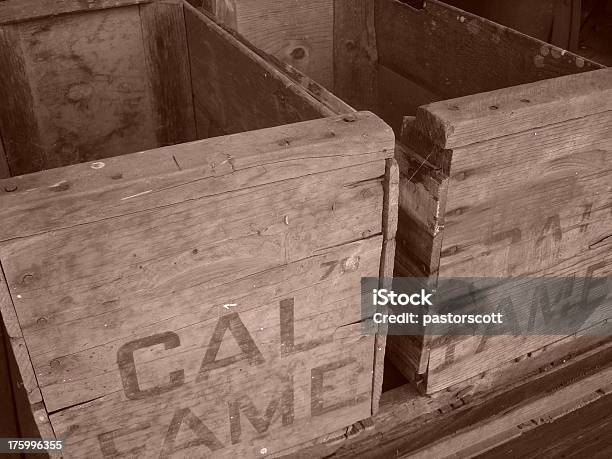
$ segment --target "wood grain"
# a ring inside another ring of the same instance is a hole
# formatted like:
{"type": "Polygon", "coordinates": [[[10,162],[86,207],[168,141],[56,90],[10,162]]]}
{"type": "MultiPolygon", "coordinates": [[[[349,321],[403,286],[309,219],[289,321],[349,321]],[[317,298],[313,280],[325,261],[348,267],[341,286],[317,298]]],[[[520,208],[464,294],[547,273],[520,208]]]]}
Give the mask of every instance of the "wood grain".
{"type": "Polygon", "coordinates": [[[157,116],[156,133],[158,147],[196,140],[195,119],[188,50],[187,46],[185,24],[182,5],[178,4],[156,2],[152,4],[141,5],[140,10],[145,56],[148,72],[148,77],[152,87],[154,109],[157,116]]]}
{"type": "Polygon", "coordinates": [[[586,59],[477,16],[433,0],[428,1],[423,9],[417,10],[397,0],[381,0],[376,3],[376,25],[379,63],[445,99],[453,98],[597,69],[602,66],[586,59]]]}
{"type": "MultiPolygon", "coordinates": [[[[610,156],[612,113],[606,105],[610,75],[606,69],[465,98],[471,108],[444,102],[434,104],[441,130],[430,129],[428,107],[419,108],[416,119],[406,117],[400,141],[408,147],[396,149],[400,170],[400,208],[396,270],[410,276],[455,277],[571,277],[610,276],[609,252],[612,229],[611,195],[608,184],[612,173],[610,156]],[[503,120],[490,121],[485,111],[497,112],[489,105],[498,100],[503,120]],[[469,110],[480,117],[480,125],[474,120],[463,132],[460,120],[469,120],[469,110]],[[439,135],[443,131],[451,135],[449,143],[439,135]],[[529,103],[519,100],[532,94],[529,103]],[[502,99],[510,106],[503,108],[502,99]]],[[[439,391],[562,338],[553,333],[549,336],[452,337],[447,339],[404,337],[389,339],[389,354],[408,378],[417,378],[427,370],[425,387],[428,393],[439,391]]],[[[599,316],[593,314],[583,327],[596,324],[599,316]]],[[[524,310],[517,306],[513,313],[520,318],[524,310]]]]}
{"type": "Polygon", "coordinates": [[[314,174],[389,158],[393,153],[394,140],[392,130],[370,112],[355,113],[348,121],[341,116],[200,141],[107,159],[102,163],[81,164],[0,181],[0,241],[103,220],[107,218],[162,207],[192,199],[215,196],[222,193],[314,174]]]}
{"type": "MultiPolygon", "coordinates": [[[[235,30],[258,48],[299,70],[321,85],[333,90],[334,72],[333,36],[334,32],[334,3],[327,0],[314,0],[307,2],[299,2],[284,0],[234,0],[235,14],[235,30]]],[[[221,22],[228,23],[223,18],[221,22]]]]}
{"type": "Polygon", "coordinates": [[[156,147],[157,143],[153,118],[152,99],[146,76],[142,30],[137,6],[126,7],[44,19],[8,26],[14,29],[19,41],[13,49],[23,49],[23,65],[11,68],[14,78],[23,79],[23,85],[8,85],[9,91],[14,86],[16,91],[30,91],[30,96],[24,98],[23,108],[30,106],[19,129],[3,129],[3,137],[11,171],[15,175],[156,147]]]}
{"type": "Polygon", "coordinates": [[[7,169],[16,174],[20,174],[42,169],[45,162],[45,154],[36,117],[36,107],[26,72],[26,62],[21,46],[20,32],[19,25],[8,25],[0,27],[0,71],[4,83],[0,87],[0,98],[4,101],[0,107],[0,131],[2,135],[3,147],[7,162],[7,169]]]}
{"type": "Polygon", "coordinates": [[[431,104],[419,109],[419,120],[422,129],[440,148],[454,148],[555,123],[612,110],[612,69],[602,69],[586,73],[566,76],[548,80],[544,84],[533,83],[431,104]]]}
{"type": "Polygon", "coordinates": [[[150,3],[156,0],[89,0],[86,2],[79,0],[3,0],[0,4],[0,24],[16,23],[31,20],[44,18],[63,14],[83,12],[139,4],[150,3]]]}
{"type": "Polygon", "coordinates": [[[357,109],[367,109],[377,112],[377,95],[378,89],[376,64],[378,60],[374,12],[374,2],[363,0],[335,0],[333,4],[334,10],[333,35],[334,50],[333,54],[334,68],[334,79],[333,83],[334,93],[357,109]]]}
{"type": "Polygon", "coordinates": [[[203,106],[212,117],[214,122],[226,133],[234,133],[319,118],[333,113],[313,97],[294,84],[284,75],[247,47],[232,39],[230,34],[221,28],[203,14],[189,5],[185,5],[185,12],[192,76],[192,83],[196,104],[203,106]]]}

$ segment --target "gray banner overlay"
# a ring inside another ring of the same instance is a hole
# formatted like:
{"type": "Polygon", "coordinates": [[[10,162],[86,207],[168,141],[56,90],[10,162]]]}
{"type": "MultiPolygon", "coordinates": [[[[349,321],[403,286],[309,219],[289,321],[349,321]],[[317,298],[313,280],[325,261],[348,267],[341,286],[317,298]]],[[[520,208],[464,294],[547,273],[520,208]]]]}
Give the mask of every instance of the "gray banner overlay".
{"type": "Polygon", "coordinates": [[[589,335],[612,335],[612,277],[572,277],[534,278],[440,278],[436,280],[420,278],[361,278],[363,330],[365,334],[455,336],[459,335],[488,336],[569,335],[577,333],[589,335]]]}

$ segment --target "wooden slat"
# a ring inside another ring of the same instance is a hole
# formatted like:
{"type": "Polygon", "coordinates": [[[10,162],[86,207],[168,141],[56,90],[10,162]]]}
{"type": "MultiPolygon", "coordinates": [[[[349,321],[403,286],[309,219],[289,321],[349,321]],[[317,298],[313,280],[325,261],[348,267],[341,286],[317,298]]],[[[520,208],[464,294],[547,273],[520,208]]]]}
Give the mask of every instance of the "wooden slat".
{"type": "Polygon", "coordinates": [[[196,139],[195,118],[189,61],[187,46],[185,24],[182,5],[169,3],[157,2],[140,6],[140,15],[142,26],[144,47],[149,79],[152,85],[154,109],[157,116],[156,134],[158,146],[171,145],[196,139]]]}
{"type": "Polygon", "coordinates": [[[334,68],[334,78],[333,83],[334,93],[357,109],[364,109],[376,111],[378,86],[376,65],[378,61],[374,12],[374,2],[363,0],[334,0],[333,5],[334,11],[333,34],[334,50],[333,54],[334,68]]]}
{"type": "Polygon", "coordinates": [[[106,159],[102,162],[78,165],[0,181],[0,240],[4,240],[106,219],[107,218],[241,189],[389,158],[393,153],[394,140],[391,129],[371,113],[364,112],[351,115],[347,122],[344,116],[318,120],[173,146],[151,151],[106,159]]]}
{"type": "Polygon", "coordinates": [[[25,58],[21,47],[20,30],[18,25],[0,26],[0,72],[3,82],[0,86],[0,98],[3,102],[0,108],[0,128],[8,169],[12,170],[14,174],[18,174],[41,169],[45,161],[45,154],[36,118],[36,109],[26,70],[25,58]]]}
{"type": "Polygon", "coordinates": [[[22,22],[70,13],[76,13],[139,4],[150,3],[156,0],[88,0],[86,3],[81,0],[3,0],[0,4],[0,24],[4,24],[22,22]]]}
{"type": "Polygon", "coordinates": [[[612,110],[612,69],[603,69],[587,73],[556,78],[539,83],[533,83],[431,104],[421,108],[418,115],[421,127],[437,145],[443,148],[454,148],[535,128],[612,110]]]}
{"type": "Polygon", "coordinates": [[[448,99],[601,68],[598,64],[507,28],[435,0],[427,1],[423,9],[417,10],[397,0],[382,0],[376,2],[376,24],[379,60],[382,65],[441,96],[448,99]]]}
{"type": "MultiPolygon", "coordinates": [[[[383,236],[383,240],[381,260],[379,272],[380,284],[380,288],[391,288],[391,279],[394,273],[394,262],[396,247],[396,234],[398,222],[397,218],[398,212],[399,190],[399,168],[395,159],[389,159],[386,163],[386,167],[384,183],[385,191],[383,210],[383,223],[382,228],[383,236]]],[[[379,403],[382,392],[386,346],[386,333],[384,329],[376,336],[375,347],[375,356],[373,376],[373,386],[372,413],[377,414],[379,407],[379,403]]]]}
{"type": "Polygon", "coordinates": [[[317,118],[334,113],[295,84],[278,70],[244,45],[231,39],[231,35],[194,8],[186,4],[185,11],[194,96],[195,101],[204,107],[224,132],[233,133],[269,127],[317,118]]]}
{"type": "Polygon", "coordinates": [[[299,70],[321,85],[329,89],[333,89],[333,58],[334,6],[331,0],[313,0],[306,2],[297,2],[288,0],[217,0],[217,18],[235,30],[258,48],[299,70]],[[223,10],[219,11],[219,3],[224,10],[230,10],[234,14],[227,15],[223,10]]]}

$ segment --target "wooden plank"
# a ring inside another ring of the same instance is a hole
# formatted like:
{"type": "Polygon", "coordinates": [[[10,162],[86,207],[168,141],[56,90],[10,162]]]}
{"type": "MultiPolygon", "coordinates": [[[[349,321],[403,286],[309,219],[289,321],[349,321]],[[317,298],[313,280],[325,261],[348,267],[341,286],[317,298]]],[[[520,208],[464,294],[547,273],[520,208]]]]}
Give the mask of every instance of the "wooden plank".
{"type": "Polygon", "coordinates": [[[217,17],[248,40],[256,47],[299,70],[321,85],[329,89],[333,89],[334,56],[333,52],[334,14],[333,2],[326,0],[314,0],[307,2],[268,0],[217,0],[217,17]]]}
{"type": "Polygon", "coordinates": [[[426,88],[445,99],[453,98],[601,68],[598,64],[474,15],[433,0],[427,1],[423,9],[418,10],[396,0],[383,0],[376,2],[376,24],[379,60],[380,64],[426,88]]]}
{"type": "Polygon", "coordinates": [[[518,362],[513,362],[514,370],[495,371],[490,375],[484,375],[485,387],[478,387],[480,376],[471,380],[472,387],[466,386],[455,388],[430,397],[421,397],[409,383],[384,393],[381,402],[381,410],[374,420],[374,429],[358,437],[346,439],[342,442],[318,443],[303,449],[298,457],[329,457],[334,459],[360,457],[384,457],[406,455],[450,435],[509,412],[527,401],[545,397],[562,387],[570,386],[579,387],[583,378],[596,373],[609,365],[611,353],[611,343],[589,348],[583,346],[593,346],[595,339],[582,337],[591,341],[590,345],[579,340],[569,339],[552,358],[546,353],[527,356],[518,362]],[[525,372],[525,364],[531,369],[525,372]]]}
{"type": "Polygon", "coordinates": [[[562,388],[546,396],[527,402],[508,413],[494,418],[415,452],[411,453],[410,457],[419,458],[432,458],[447,455],[467,456],[486,451],[491,448],[523,434],[541,423],[548,423],[597,400],[604,396],[601,388],[607,386],[612,378],[612,368],[607,368],[596,374],[584,379],[578,384],[562,388]]]}
{"type": "Polygon", "coordinates": [[[9,168],[8,163],[4,150],[3,141],[2,143],[2,139],[0,136],[0,179],[7,178],[11,176],[9,168]]]}
{"type": "Polygon", "coordinates": [[[548,80],[544,82],[528,84],[518,86],[431,104],[421,108],[418,115],[420,126],[436,144],[443,148],[454,148],[535,128],[612,110],[612,69],[603,69],[582,74],[566,76],[548,80]]]}
{"type": "Polygon", "coordinates": [[[79,0],[3,0],[0,4],[0,24],[5,24],[21,22],[37,19],[45,18],[70,13],[86,12],[96,10],[139,4],[149,3],[156,0],[89,0],[86,2],[79,0]]]}
{"type": "MultiPolygon", "coordinates": [[[[399,194],[399,168],[395,159],[389,159],[386,163],[385,177],[384,182],[385,193],[383,207],[383,223],[382,228],[383,238],[383,242],[379,274],[380,282],[380,288],[390,288],[394,271],[394,262],[396,247],[396,238],[399,194]]],[[[377,334],[375,344],[375,356],[373,376],[373,384],[372,415],[378,413],[380,397],[382,393],[386,344],[386,333],[381,329],[381,333],[377,334]]]]}
{"type": "MultiPolygon", "coordinates": [[[[193,313],[211,319],[210,313],[223,309],[216,302],[203,310],[200,299],[215,295],[221,302],[223,290],[228,297],[226,303],[231,303],[236,289],[224,290],[229,282],[312,256],[328,248],[381,233],[381,222],[370,217],[382,212],[383,191],[379,178],[384,171],[371,163],[353,168],[321,175],[317,180],[310,177],[268,185],[227,196],[220,196],[188,202],[155,210],[15,241],[2,246],[1,255],[13,294],[20,296],[16,305],[20,323],[42,387],[46,388],[49,377],[56,382],[58,369],[49,362],[72,354],[65,365],[81,361],[80,368],[73,368],[59,380],[60,396],[71,398],[67,405],[83,402],[72,398],[84,395],[74,390],[67,391],[65,379],[78,377],[92,349],[125,336],[129,332],[167,326],[167,320],[191,320],[193,313]],[[135,247],[129,257],[123,256],[126,247],[135,247]],[[67,291],[64,280],[72,277],[71,288],[67,291]],[[52,350],[48,348],[49,338],[56,342],[52,350]],[[310,197],[308,204],[300,204],[305,195],[310,197]],[[101,243],[106,246],[103,254],[97,250],[101,243]],[[142,318],[143,307],[152,311],[142,318]],[[161,228],[152,234],[151,225],[161,228]],[[83,352],[83,359],[76,358],[77,352],[83,352]],[[176,228],[176,221],[181,221],[179,233],[176,228]]],[[[359,320],[360,309],[357,301],[353,321],[359,320]]],[[[53,399],[45,399],[49,408],[57,406],[53,399]]],[[[377,258],[374,276],[378,274],[379,258],[377,258]]],[[[101,353],[112,358],[115,352],[101,353]]],[[[256,301],[257,295],[252,294],[249,301],[256,301]]]]}
{"type": "Polygon", "coordinates": [[[394,139],[391,129],[371,113],[355,113],[345,120],[345,115],[341,116],[168,147],[146,152],[106,159],[102,162],[78,165],[0,181],[0,241],[78,225],[130,213],[153,209],[185,201],[308,175],[386,159],[393,154],[394,139]]]}
{"type": "Polygon", "coordinates": [[[232,36],[190,5],[185,4],[185,12],[192,76],[192,82],[195,101],[204,107],[224,132],[233,133],[269,127],[328,116],[334,113],[309,94],[291,82],[291,80],[241,43],[231,39],[232,36]]]}
{"type": "Polygon", "coordinates": [[[36,118],[36,108],[27,76],[25,59],[21,47],[19,26],[15,25],[0,26],[0,71],[4,83],[0,87],[0,97],[3,102],[0,108],[0,129],[4,151],[7,161],[7,170],[12,170],[14,174],[18,174],[41,169],[45,160],[45,155],[36,118]]]}
{"type": "MultiPolygon", "coordinates": [[[[585,277],[610,275],[609,237],[612,233],[611,195],[606,187],[612,173],[610,158],[610,125],[612,121],[612,111],[602,113],[471,145],[453,150],[453,162],[446,211],[446,220],[439,273],[442,277],[465,276],[507,277],[526,276],[585,277]]],[[[468,376],[472,376],[555,340],[554,336],[525,336],[514,339],[503,337],[457,339],[444,345],[432,346],[429,363],[428,391],[439,390],[468,376]],[[450,346],[452,359],[448,359],[450,346]]],[[[514,312],[519,319],[523,310],[518,308],[514,312]]]]}
{"type": "Polygon", "coordinates": [[[196,140],[195,118],[189,61],[187,46],[185,24],[182,4],[176,4],[156,2],[139,6],[146,62],[153,93],[153,103],[157,119],[156,129],[157,145],[162,146],[196,140]]]}
{"type": "Polygon", "coordinates": [[[333,83],[334,93],[357,109],[365,109],[377,111],[376,107],[378,102],[377,63],[378,59],[374,11],[374,3],[366,0],[334,0],[333,5],[334,10],[333,33],[333,44],[334,78],[333,83]]]}
{"type": "MultiPolygon", "coordinates": [[[[12,173],[16,175],[150,148],[157,147],[150,89],[147,83],[140,18],[137,5],[123,8],[96,11],[81,15],[70,15],[33,21],[12,26],[18,39],[15,49],[23,49],[23,67],[12,69],[15,76],[23,79],[31,91],[30,99],[24,99],[32,102],[30,116],[19,129],[3,129],[3,138],[12,173]]],[[[14,85],[7,85],[10,91],[14,85]]]]}

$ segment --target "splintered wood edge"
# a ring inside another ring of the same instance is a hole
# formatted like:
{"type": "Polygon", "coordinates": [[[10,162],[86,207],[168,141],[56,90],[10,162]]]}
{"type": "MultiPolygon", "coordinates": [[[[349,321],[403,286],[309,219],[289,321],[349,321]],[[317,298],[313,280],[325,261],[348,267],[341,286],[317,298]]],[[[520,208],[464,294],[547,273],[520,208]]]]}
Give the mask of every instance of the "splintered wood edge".
{"type": "Polygon", "coordinates": [[[0,24],[8,24],[28,21],[72,13],[92,11],[113,8],[141,4],[152,3],[158,0],[89,0],[86,2],[79,0],[5,0],[0,3],[0,24]]]}
{"type": "Polygon", "coordinates": [[[8,342],[10,342],[12,353],[18,368],[19,375],[14,375],[17,384],[21,384],[26,392],[30,406],[41,435],[47,435],[40,438],[50,438],[48,434],[52,431],[39,386],[32,365],[27,346],[20,327],[12,298],[9,291],[3,269],[0,264],[0,318],[3,322],[5,327],[8,342]]]}
{"type": "Polygon", "coordinates": [[[430,137],[435,144],[444,149],[456,148],[537,128],[612,110],[612,67],[599,70],[556,78],[434,103],[420,107],[417,111],[417,125],[422,132],[430,137]]]}

